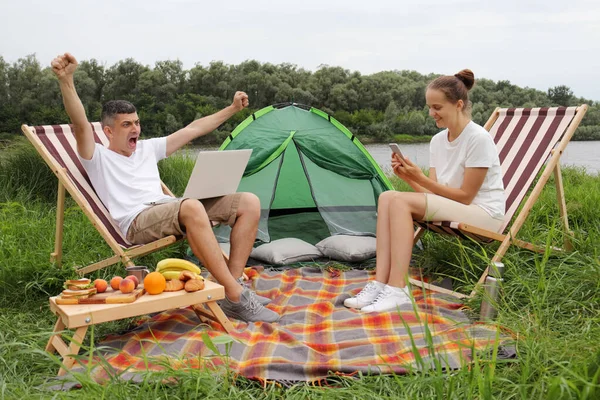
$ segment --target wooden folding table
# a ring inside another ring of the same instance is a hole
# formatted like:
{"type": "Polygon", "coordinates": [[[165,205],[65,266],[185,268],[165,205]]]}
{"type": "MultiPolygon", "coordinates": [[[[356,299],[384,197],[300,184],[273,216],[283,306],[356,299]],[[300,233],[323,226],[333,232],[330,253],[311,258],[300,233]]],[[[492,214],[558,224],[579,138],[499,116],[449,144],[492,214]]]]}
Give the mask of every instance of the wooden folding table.
{"type": "Polygon", "coordinates": [[[77,355],[82,344],[89,326],[105,322],[112,321],[183,307],[191,306],[202,322],[206,318],[219,322],[228,334],[233,328],[232,324],[215,301],[225,298],[224,287],[217,283],[206,280],[204,290],[188,293],[183,290],[174,292],[164,292],[158,295],[144,294],[132,303],[108,304],[79,304],[73,305],[57,304],[56,297],[49,298],[50,309],[58,318],[45,350],[51,353],[56,351],[62,356],[64,366],[59,369],[58,376],[63,375],[71,368],[75,361],[73,356],[77,355]],[[65,343],[60,334],[66,328],[75,330],[69,344],[65,343]]]}

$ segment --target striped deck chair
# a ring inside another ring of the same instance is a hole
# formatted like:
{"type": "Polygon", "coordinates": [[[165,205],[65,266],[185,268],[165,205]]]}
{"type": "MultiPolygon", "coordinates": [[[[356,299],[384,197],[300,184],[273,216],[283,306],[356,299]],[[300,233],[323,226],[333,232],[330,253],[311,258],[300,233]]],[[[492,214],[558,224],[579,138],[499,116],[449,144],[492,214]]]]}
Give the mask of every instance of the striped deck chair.
{"type": "MultiPolygon", "coordinates": [[[[484,243],[498,241],[502,243],[490,262],[500,262],[511,244],[534,251],[544,251],[544,249],[516,238],[519,231],[549,178],[554,172],[559,211],[565,234],[565,249],[572,249],[569,238],[572,233],[569,229],[560,165],[559,161],[562,154],[587,110],[588,106],[584,105],[577,107],[532,108],[511,108],[505,109],[497,108],[484,126],[491,134],[497,147],[502,168],[506,199],[506,212],[503,225],[499,232],[509,231],[505,233],[494,232],[456,221],[433,222],[415,221],[416,228],[414,242],[417,242],[426,229],[438,233],[454,235],[484,243]],[[521,210],[511,223],[515,214],[535,179],[547,160],[546,167],[524,204],[521,210]]],[[[411,279],[411,283],[436,291],[443,292],[462,298],[470,298],[476,294],[477,285],[469,296],[416,280],[411,279]]],[[[480,278],[478,285],[484,281],[488,273],[489,266],[480,278]]]]}
{"type": "MultiPolygon", "coordinates": [[[[62,247],[64,212],[65,188],[83,211],[106,242],[114,252],[114,256],[108,258],[77,270],[81,275],[112,265],[120,261],[127,266],[134,265],[130,258],[144,255],[168,246],[181,239],[171,235],[144,245],[133,245],[126,240],[121,233],[115,221],[111,218],[107,209],[103,204],[92,187],[90,180],[77,155],[75,136],[71,129],[70,125],[57,125],[33,126],[22,125],[22,130],[51,169],[58,178],[58,192],[55,247],[50,260],[60,266],[62,255],[62,247]]],[[[108,146],[109,142],[99,122],[91,123],[96,143],[108,146]]],[[[161,182],[164,193],[173,195],[171,191],[161,182]]]]}

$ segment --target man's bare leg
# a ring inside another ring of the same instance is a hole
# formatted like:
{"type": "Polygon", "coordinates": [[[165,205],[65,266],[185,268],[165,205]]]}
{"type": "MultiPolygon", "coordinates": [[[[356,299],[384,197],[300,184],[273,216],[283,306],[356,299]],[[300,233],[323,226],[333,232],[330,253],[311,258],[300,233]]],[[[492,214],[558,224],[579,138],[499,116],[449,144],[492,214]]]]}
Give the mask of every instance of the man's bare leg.
{"type": "Polygon", "coordinates": [[[224,287],[227,298],[235,302],[239,302],[242,288],[237,282],[229,271],[228,267],[223,258],[220,248],[212,230],[212,227],[203,205],[198,200],[187,199],[182,202],[179,214],[179,223],[185,227],[188,241],[193,252],[203,263],[214,278],[224,287]]]}
{"type": "Polygon", "coordinates": [[[232,229],[230,237],[231,247],[230,246],[229,269],[232,276],[237,279],[242,276],[244,268],[252,250],[256,237],[260,216],[260,201],[257,196],[251,193],[243,193],[239,203],[235,223],[232,229]]]}

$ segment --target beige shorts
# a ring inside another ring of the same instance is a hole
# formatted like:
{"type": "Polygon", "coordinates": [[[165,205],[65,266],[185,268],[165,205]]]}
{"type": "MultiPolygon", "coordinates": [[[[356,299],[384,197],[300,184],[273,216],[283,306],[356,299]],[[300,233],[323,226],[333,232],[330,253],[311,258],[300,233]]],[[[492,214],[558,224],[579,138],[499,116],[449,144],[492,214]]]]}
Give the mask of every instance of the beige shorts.
{"type": "Polygon", "coordinates": [[[504,219],[498,219],[493,217],[481,207],[474,204],[466,205],[444,197],[429,193],[425,194],[426,204],[426,208],[424,220],[433,222],[444,221],[454,221],[468,224],[494,232],[498,232],[502,225],[504,219]]]}
{"type": "MultiPolygon", "coordinates": [[[[182,202],[187,199],[181,199],[180,201],[155,205],[148,208],[139,213],[130,226],[128,230],[126,239],[133,244],[143,244],[151,242],[170,235],[183,236],[185,233],[185,228],[179,223],[179,213],[182,202]]],[[[238,208],[242,193],[236,193],[229,195],[219,197],[200,200],[204,207],[210,221],[216,222],[232,226],[235,222],[238,208]]]]}

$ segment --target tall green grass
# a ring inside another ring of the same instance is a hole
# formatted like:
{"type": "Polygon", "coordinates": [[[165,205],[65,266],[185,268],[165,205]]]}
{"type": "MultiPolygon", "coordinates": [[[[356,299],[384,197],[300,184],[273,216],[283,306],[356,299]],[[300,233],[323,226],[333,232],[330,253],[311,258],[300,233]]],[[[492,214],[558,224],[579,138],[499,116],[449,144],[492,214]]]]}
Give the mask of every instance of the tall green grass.
{"type": "MultiPolygon", "coordinates": [[[[85,373],[75,376],[82,389],[68,392],[49,392],[42,388],[58,369],[58,360],[43,351],[55,320],[47,305],[48,296],[58,293],[65,278],[75,276],[73,266],[89,264],[112,253],[72,200],[68,199],[65,219],[63,268],[50,265],[49,256],[54,244],[56,179],[29,144],[18,143],[0,152],[0,306],[0,398],[72,398],[145,399],[149,398],[300,399],[314,398],[341,399],[412,398],[433,399],[600,399],[600,221],[596,210],[600,200],[600,177],[586,174],[584,170],[568,168],[563,171],[570,224],[575,233],[575,251],[570,253],[534,253],[512,247],[504,259],[506,270],[497,323],[515,334],[518,357],[514,360],[500,360],[494,354],[476,354],[472,365],[453,371],[445,371],[439,365],[429,371],[399,375],[344,377],[332,376],[325,385],[299,383],[288,387],[270,383],[265,385],[239,377],[202,370],[167,370],[143,374],[143,382],[136,384],[115,380],[103,385],[93,382],[85,373]],[[164,383],[174,378],[176,383],[164,383]]],[[[470,290],[498,245],[484,246],[443,236],[427,234],[423,238],[424,250],[415,254],[415,263],[429,273],[453,277],[461,290],[470,290]]],[[[563,236],[556,206],[554,186],[550,184],[545,189],[523,229],[520,238],[547,246],[560,244],[563,236]]],[[[182,194],[192,163],[182,154],[159,163],[163,180],[177,194],[182,194]]],[[[131,327],[132,319],[94,326],[94,341],[88,337],[83,345],[90,351],[105,335],[131,327]]],[[[135,261],[140,264],[152,265],[165,256],[183,256],[182,244],[135,261]]],[[[124,271],[117,265],[95,273],[92,277],[108,277],[124,271]]],[[[468,304],[477,310],[480,297],[468,304]]],[[[392,180],[397,188],[407,189],[400,181],[392,180]]]]}

